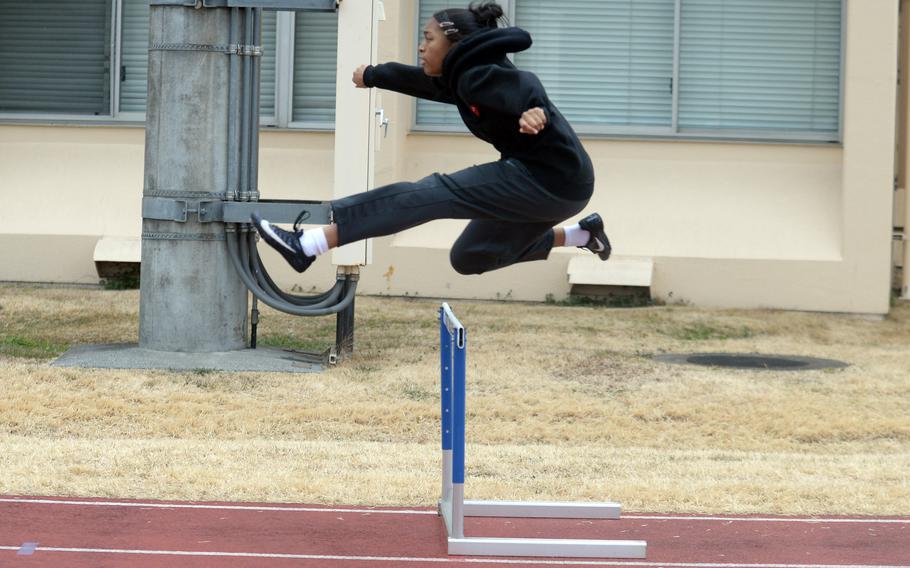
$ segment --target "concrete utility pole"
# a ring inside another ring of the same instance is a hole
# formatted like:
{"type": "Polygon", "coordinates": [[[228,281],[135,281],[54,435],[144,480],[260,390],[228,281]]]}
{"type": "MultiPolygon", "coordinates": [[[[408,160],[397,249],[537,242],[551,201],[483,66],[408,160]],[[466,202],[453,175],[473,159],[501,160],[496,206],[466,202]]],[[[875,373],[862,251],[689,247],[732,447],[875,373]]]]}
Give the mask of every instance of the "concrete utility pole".
{"type": "Polygon", "coordinates": [[[150,41],[144,184],[143,197],[185,201],[186,222],[143,219],[140,318],[140,348],[173,352],[221,352],[245,348],[248,293],[231,263],[225,241],[225,223],[217,222],[199,223],[198,201],[223,200],[238,189],[228,187],[228,151],[229,109],[229,77],[231,58],[213,48],[231,44],[230,9],[151,5],[150,10],[150,41]]]}
{"type": "MultiPolygon", "coordinates": [[[[302,12],[338,12],[338,0],[150,0],[149,73],[146,130],[139,344],[75,346],[54,363],[58,366],[118,368],[149,368],[308,372],[351,354],[353,347],[353,314],[360,264],[365,264],[368,244],[346,251],[331,289],[317,295],[294,295],[278,289],[259,257],[249,215],[258,212],[275,223],[291,223],[300,218],[321,225],[331,222],[331,204],[326,202],[260,199],[258,188],[259,61],[262,54],[261,22],[263,9],[302,12]],[[270,308],[310,318],[338,314],[337,346],[323,353],[295,353],[270,347],[247,349],[248,291],[270,308]]],[[[374,60],[376,1],[349,4],[346,23],[363,28],[367,41],[356,42],[360,55],[356,61],[374,60]]],[[[361,92],[359,122],[339,121],[339,138],[350,144],[371,145],[370,94],[361,92]]],[[[366,189],[372,174],[371,153],[365,161],[350,189],[366,189]]],[[[353,69],[350,52],[340,49],[339,61],[353,69]]]]}

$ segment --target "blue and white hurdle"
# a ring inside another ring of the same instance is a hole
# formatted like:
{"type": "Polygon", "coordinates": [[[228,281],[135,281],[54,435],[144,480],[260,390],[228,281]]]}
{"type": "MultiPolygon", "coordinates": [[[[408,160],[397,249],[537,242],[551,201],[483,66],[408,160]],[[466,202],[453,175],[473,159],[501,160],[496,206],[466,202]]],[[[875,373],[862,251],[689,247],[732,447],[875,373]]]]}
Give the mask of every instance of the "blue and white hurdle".
{"type": "Polygon", "coordinates": [[[463,519],[467,516],[518,518],[619,519],[622,505],[612,503],[481,501],[464,501],[464,488],[466,381],[466,331],[447,303],[443,303],[440,310],[441,397],[442,466],[442,494],[439,503],[439,514],[443,517],[448,537],[448,553],[456,555],[525,556],[552,557],[646,558],[646,541],[567,539],[465,537],[463,519]]]}

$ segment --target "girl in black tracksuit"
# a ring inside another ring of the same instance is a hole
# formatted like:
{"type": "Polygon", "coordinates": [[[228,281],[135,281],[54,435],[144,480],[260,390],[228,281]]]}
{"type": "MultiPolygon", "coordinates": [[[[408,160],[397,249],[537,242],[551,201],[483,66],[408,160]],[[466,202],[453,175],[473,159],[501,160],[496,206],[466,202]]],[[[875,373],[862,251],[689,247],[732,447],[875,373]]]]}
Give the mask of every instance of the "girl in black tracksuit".
{"type": "Polygon", "coordinates": [[[516,68],[505,55],[529,49],[532,42],[528,32],[514,27],[498,28],[503,9],[491,1],[476,7],[438,12],[427,23],[420,49],[421,67],[392,63],[358,68],[353,79],[357,87],[376,87],[457,106],[463,122],[475,136],[493,145],[502,155],[498,161],[447,174],[436,173],[414,183],[400,182],[332,202],[334,224],[305,231],[285,231],[254,214],[253,222],[264,239],[302,273],[318,255],[332,248],[367,238],[392,234],[434,219],[472,219],[451,250],[450,259],[455,270],[463,274],[478,274],[520,262],[545,259],[554,246],[577,246],[588,249],[606,261],[611,251],[600,216],[594,213],[573,226],[553,228],[556,224],[584,210],[595,186],[592,162],[570,125],[548,98],[536,75],[516,68]]]}

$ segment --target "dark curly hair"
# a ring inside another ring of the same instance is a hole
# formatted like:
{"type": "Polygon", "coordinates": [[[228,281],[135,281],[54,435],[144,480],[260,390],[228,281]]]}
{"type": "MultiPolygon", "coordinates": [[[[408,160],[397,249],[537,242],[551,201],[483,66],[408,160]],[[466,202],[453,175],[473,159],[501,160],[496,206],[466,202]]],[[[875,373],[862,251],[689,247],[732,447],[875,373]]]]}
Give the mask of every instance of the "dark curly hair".
{"type": "Polygon", "coordinates": [[[475,32],[486,29],[493,29],[499,27],[500,21],[504,19],[504,12],[501,6],[494,1],[485,1],[477,3],[472,2],[467,9],[456,8],[437,11],[433,16],[449,41],[454,43],[475,32]]]}

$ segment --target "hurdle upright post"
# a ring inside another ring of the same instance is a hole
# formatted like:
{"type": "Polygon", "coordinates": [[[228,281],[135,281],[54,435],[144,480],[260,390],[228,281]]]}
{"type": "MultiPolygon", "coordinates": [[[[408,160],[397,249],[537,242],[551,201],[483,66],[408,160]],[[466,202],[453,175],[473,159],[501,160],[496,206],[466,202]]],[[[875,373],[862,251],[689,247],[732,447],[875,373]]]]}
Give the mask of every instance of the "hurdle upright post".
{"type": "Polygon", "coordinates": [[[441,407],[440,413],[441,419],[441,442],[443,463],[441,485],[441,508],[443,503],[451,502],[452,482],[452,428],[451,395],[452,348],[451,336],[447,328],[446,315],[444,309],[440,309],[440,335],[441,407]]]}

